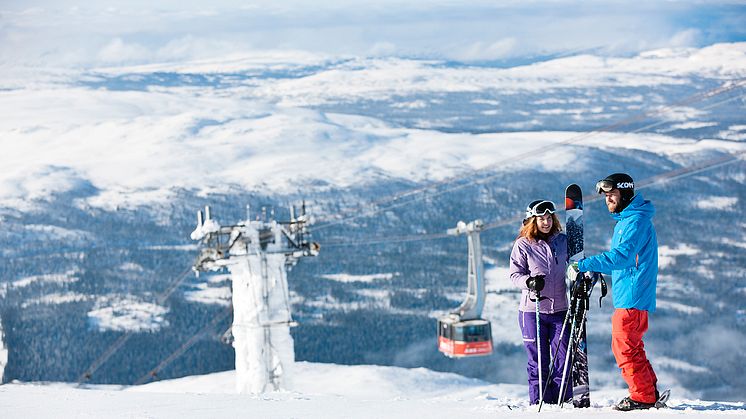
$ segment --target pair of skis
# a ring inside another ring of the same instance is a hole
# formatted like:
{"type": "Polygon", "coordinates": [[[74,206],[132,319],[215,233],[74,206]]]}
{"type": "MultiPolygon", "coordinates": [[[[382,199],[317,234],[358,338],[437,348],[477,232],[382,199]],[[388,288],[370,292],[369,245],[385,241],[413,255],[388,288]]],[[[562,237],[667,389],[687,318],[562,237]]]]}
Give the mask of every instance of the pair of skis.
{"type": "MultiPolygon", "coordinates": [[[[564,363],[559,398],[560,407],[565,401],[566,387],[571,381],[573,392],[573,403],[575,407],[590,407],[590,401],[586,330],[586,317],[589,307],[590,297],[595,284],[600,280],[602,284],[602,297],[606,295],[606,286],[605,282],[600,274],[589,276],[581,273],[575,278],[567,278],[568,286],[570,293],[570,304],[562,326],[558,343],[562,342],[565,332],[569,333],[569,342],[564,363]]],[[[565,209],[566,221],[565,225],[569,260],[571,264],[580,260],[584,256],[583,227],[583,205],[582,192],[579,186],[571,183],[565,190],[565,209]]],[[[543,405],[545,391],[552,377],[548,377],[546,385],[541,387],[539,411],[543,405]]],[[[557,349],[550,363],[549,375],[555,368],[557,349]]]]}
{"type": "MultiPolygon", "coordinates": [[[[564,365],[559,404],[562,406],[568,380],[568,368],[570,368],[573,390],[573,396],[572,400],[575,407],[590,407],[590,396],[588,366],[586,325],[587,313],[590,306],[590,296],[597,282],[601,281],[602,291],[601,299],[608,293],[605,281],[601,274],[587,275],[579,272],[575,278],[567,278],[570,294],[570,306],[568,312],[568,316],[571,322],[569,333],[569,342],[564,365]]],[[[584,257],[583,222],[583,200],[581,188],[575,184],[571,184],[565,190],[565,210],[569,263],[576,263],[584,257]]]]}

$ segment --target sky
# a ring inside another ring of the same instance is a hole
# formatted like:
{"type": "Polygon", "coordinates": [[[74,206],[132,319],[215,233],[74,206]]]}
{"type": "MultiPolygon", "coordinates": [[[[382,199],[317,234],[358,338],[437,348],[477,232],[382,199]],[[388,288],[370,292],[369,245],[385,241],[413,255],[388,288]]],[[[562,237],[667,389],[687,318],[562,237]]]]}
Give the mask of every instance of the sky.
{"type": "Polygon", "coordinates": [[[391,0],[313,1],[219,1],[210,2],[165,0],[156,2],[103,0],[99,2],[32,0],[5,0],[0,5],[0,65],[83,67],[122,65],[195,60],[259,50],[299,50],[328,55],[395,56],[444,59],[465,62],[507,62],[539,56],[561,56],[587,51],[620,55],[667,47],[700,47],[716,43],[746,41],[746,3],[734,1],[668,1],[656,0],[643,2],[554,0],[526,1],[493,1],[479,0],[467,2],[448,0],[397,2],[391,0]]]}

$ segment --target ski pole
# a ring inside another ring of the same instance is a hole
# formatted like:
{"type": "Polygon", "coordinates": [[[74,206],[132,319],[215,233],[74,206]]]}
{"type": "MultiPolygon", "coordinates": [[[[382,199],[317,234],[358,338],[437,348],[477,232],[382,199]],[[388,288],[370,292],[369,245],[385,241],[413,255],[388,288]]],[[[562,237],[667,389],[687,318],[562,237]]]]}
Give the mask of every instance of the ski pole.
{"type": "Polygon", "coordinates": [[[536,293],[535,311],[536,315],[536,341],[537,349],[538,367],[539,389],[539,406],[543,405],[543,395],[541,391],[543,387],[542,382],[542,358],[541,347],[540,340],[541,342],[540,329],[540,314],[539,307],[541,299],[540,292],[537,288],[536,293]]]}
{"type": "MultiPolygon", "coordinates": [[[[540,412],[543,405],[544,397],[552,376],[557,358],[557,353],[562,342],[566,328],[572,315],[573,322],[570,331],[571,334],[568,340],[568,346],[565,351],[569,351],[573,343],[573,338],[574,324],[577,306],[574,302],[577,302],[579,289],[576,285],[577,284],[574,280],[569,289],[569,297],[570,305],[568,308],[559,337],[557,346],[554,353],[552,355],[548,377],[541,394],[541,403],[540,401],[538,412],[540,412]]],[[[560,398],[564,398],[564,394],[562,390],[558,396],[560,398]]],[[[565,379],[563,369],[563,376],[561,386],[565,379]]],[[[564,400],[559,400],[560,406],[564,400]]]]}
{"type": "Polygon", "coordinates": [[[574,356],[575,342],[574,342],[577,319],[578,300],[577,296],[578,288],[576,287],[576,283],[573,283],[571,291],[571,297],[570,308],[572,320],[570,328],[570,333],[567,350],[564,363],[559,396],[559,406],[562,407],[566,390],[568,365],[571,363],[574,356]]]}
{"type": "MultiPolygon", "coordinates": [[[[562,342],[565,330],[570,318],[571,310],[568,308],[562,327],[559,337],[557,345],[555,349],[554,353],[551,354],[551,358],[549,371],[546,383],[545,383],[540,396],[540,402],[538,412],[540,412],[543,405],[544,396],[552,377],[557,358],[557,353],[562,342]]],[[[568,344],[569,347],[569,341],[568,344]]]]}
{"type": "Polygon", "coordinates": [[[559,398],[559,405],[561,408],[565,400],[564,399],[564,395],[566,391],[568,365],[572,362],[573,354],[575,345],[574,342],[575,322],[576,324],[575,314],[573,314],[573,318],[572,323],[570,330],[570,339],[568,343],[568,346],[564,364],[560,389],[559,398]]]}
{"type": "MultiPolygon", "coordinates": [[[[568,345],[568,352],[566,355],[566,361],[563,370],[562,382],[560,392],[560,398],[564,399],[564,395],[566,390],[566,381],[572,378],[572,369],[570,369],[570,377],[567,376],[568,364],[574,363],[574,353],[582,336],[580,330],[577,331],[574,329],[582,327],[585,323],[587,313],[589,297],[589,291],[587,282],[577,282],[578,290],[582,290],[582,294],[574,299],[573,309],[574,309],[572,326],[571,327],[570,341],[568,345]],[[579,316],[580,323],[577,322],[579,316]],[[578,305],[583,304],[582,307],[578,305]]],[[[564,400],[560,400],[559,406],[562,407],[564,400]]]]}

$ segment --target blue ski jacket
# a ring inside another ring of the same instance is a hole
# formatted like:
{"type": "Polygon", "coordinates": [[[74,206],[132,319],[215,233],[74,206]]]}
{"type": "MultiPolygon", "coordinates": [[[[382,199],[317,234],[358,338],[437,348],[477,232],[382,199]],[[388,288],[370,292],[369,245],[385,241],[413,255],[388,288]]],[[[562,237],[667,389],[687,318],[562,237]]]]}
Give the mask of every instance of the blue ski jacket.
{"type": "Polygon", "coordinates": [[[658,249],[656,233],[652,221],[655,209],[652,203],[643,199],[638,193],[626,208],[619,213],[611,214],[617,221],[613,234],[610,251],[582,259],[578,263],[579,270],[583,272],[599,272],[612,275],[612,294],[614,306],[618,308],[632,308],[654,312],[656,305],[656,291],[658,268],[658,249]]]}

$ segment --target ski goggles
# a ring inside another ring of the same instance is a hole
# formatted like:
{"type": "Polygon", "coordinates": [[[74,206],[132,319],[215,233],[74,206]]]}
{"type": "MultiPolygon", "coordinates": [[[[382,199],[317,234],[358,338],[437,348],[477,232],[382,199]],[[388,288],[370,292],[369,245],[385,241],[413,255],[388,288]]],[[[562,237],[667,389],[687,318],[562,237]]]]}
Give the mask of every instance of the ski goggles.
{"type": "Polygon", "coordinates": [[[530,204],[529,205],[526,210],[525,220],[533,216],[542,216],[548,214],[546,213],[553,214],[557,211],[555,205],[552,201],[545,200],[543,201],[535,201],[530,204]]]}
{"type": "Polygon", "coordinates": [[[597,182],[596,187],[596,191],[598,194],[611,192],[615,187],[614,182],[607,180],[601,180],[597,182]]]}
{"type": "Polygon", "coordinates": [[[634,182],[622,182],[616,183],[610,180],[604,179],[597,182],[596,187],[596,191],[598,194],[611,192],[614,189],[634,189],[634,182]]]}

